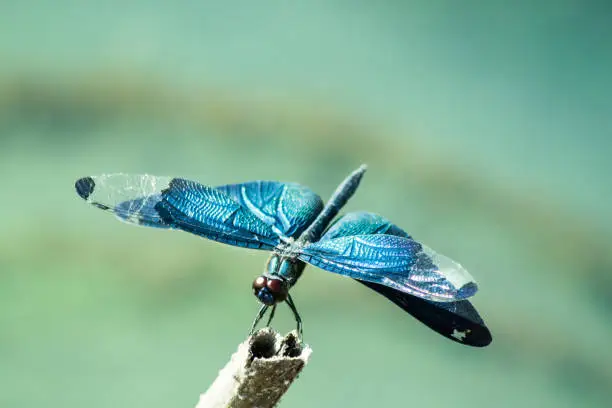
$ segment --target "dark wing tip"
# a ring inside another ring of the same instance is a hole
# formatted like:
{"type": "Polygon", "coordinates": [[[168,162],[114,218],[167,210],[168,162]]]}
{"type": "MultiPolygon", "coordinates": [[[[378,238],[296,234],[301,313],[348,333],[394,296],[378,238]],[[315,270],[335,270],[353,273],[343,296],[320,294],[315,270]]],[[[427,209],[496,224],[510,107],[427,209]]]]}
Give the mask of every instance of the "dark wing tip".
{"type": "Polygon", "coordinates": [[[492,336],[489,330],[486,326],[483,326],[483,329],[478,337],[473,341],[472,346],[477,347],[485,347],[489,345],[492,341],[492,336]]]}
{"type": "Polygon", "coordinates": [[[75,182],[75,188],[78,195],[85,200],[87,200],[93,192],[95,187],[95,182],[93,178],[89,177],[83,177],[75,182]]]}
{"type": "Polygon", "coordinates": [[[474,307],[469,301],[465,300],[453,302],[437,302],[425,300],[386,286],[381,284],[357,280],[361,283],[386,297],[405,311],[427,326],[445,337],[458,343],[474,347],[487,347],[492,341],[491,333],[474,307]]]}
{"type": "Polygon", "coordinates": [[[477,293],[478,289],[478,285],[474,282],[469,282],[460,288],[457,293],[458,299],[465,299],[471,297],[477,293]]]}

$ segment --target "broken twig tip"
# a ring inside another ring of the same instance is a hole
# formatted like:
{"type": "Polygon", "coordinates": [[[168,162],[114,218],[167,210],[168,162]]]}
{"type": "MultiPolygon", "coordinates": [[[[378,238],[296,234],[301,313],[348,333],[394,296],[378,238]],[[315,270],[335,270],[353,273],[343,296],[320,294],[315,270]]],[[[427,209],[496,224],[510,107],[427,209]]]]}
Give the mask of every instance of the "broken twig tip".
{"type": "Polygon", "coordinates": [[[269,328],[264,328],[255,333],[237,347],[238,349],[227,364],[219,373],[217,378],[205,393],[201,395],[196,408],[213,408],[230,407],[234,408],[253,407],[269,408],[275,406],[296,378],[308,361],[312,351],[308,346],[302,344],[295,331],[283,336],[269,328]]]}

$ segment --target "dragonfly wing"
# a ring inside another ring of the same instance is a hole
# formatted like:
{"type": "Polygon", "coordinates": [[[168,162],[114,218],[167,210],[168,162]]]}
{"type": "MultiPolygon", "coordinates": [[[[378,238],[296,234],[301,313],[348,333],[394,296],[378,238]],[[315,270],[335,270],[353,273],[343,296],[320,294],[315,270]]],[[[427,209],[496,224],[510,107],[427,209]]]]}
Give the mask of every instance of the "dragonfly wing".
{"type": "Polygon", "coordinates": [[[381,284],[424,299],[440,302],[450,302],[470,297],[476,292],[477,287],[473,279],[463,267],[450,259],[439,254],[410,238],[383,234],[355,235],[322,240],[303,247],[299,256],[301,260],[326,270],[360,280],[381,284]]]}
{"type": "Polygon", "coordinates": [[[305,187],[295,183],[284,183],[273,181],[254,181],[245,183],[225,185],[216,188],[231,197],[263,222],[271,226],[279,235],[297,238],[314,220],[323,208],[323,201],[317,194],[305,187]]]}
{"type": "Polygon", "coordinates": [[[161,200],[161,189],[168,185],[170,178],[147,175],[132,176],[121,174],[112,174],[80,178],[75,184],[76,191],[80,197],[96,207],[112,213],[117,216],[120,220],[131,224],[162,228],[171,228],[170,224],[166,223],[154,208],[161,200]]]}
{"type": "Polygon", "coordinates": [[[278,244],[279,238],[268,225],[261,221],[233,199],[222,192],[195,182],[182,179],[141,175],[112,174],[79,179],[75,185],[78,194],[89,203],[99,208],[116,215],[120,220],[133,224],[153,227],[183,230],[204,237],[233,245],[261,249],[272,249],[278,244]]]}
{"type": "Polygon", "coordinates": [[[202,185],[196,182],[178,178],[174,178],[170,182],[168,187],[162,191],[162,200],[156,207],[162,217],[169,220],[181,229],[204,237],[233,245],[244,246],[266,249],[270,249],[274,247],[280,242],[279,237],[268,224],[264,223],[247,209],[218,189],[202,185]]]}
{"type": "MultiPolygon", "coordinates": [[[[468,300],[449,302],[442,302],[428,301],[385,285],[356,279],[357,281],[389,299],[421,322],[437,332],[450,339],[463,344],[478,347],[484,347],[492,341],[491,335],[475,308],[468,300]]],[[[383,234],[409,238],[408,234],[385,218],[377,214],[366,212],[355,212],[346,214],[330,227],[321,240],[360,234],[383,234]]]]}
{"type": "Polygon", "coordinates": [[[456,342],[476,347],[484,347],[491,343],[492,339],[491,333],[474,307],[468,300],[464,300],[452,302],[436,302],[422,299],[381,284],[358,280],[361,283],[386,297],[394,303],[433,330],[456,342]]]}
{"type": "Polygon", "coordinates": [[[321,240],[325,240],[354,235],[379,234],[392,235],[403,237],[410,238],[408,234],[385,218],[375,213],[359,211],[361,212],[351,212],[346,214],[341,217],[326,231],[321,240]]]}

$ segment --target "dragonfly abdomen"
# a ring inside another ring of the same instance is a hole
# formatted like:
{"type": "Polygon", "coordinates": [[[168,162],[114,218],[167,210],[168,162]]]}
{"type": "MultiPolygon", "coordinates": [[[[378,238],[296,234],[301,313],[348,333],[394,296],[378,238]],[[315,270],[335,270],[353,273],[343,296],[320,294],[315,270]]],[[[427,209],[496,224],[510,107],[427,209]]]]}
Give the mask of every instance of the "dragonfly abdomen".
{"type": "Polygon", "coordinates": [[[367,168],[367,165],[362,165],[345,179],[337,188],[330,199],[314,221],[300,237],[300,241],[307,242],[314,242],[319,240],[325,229],[358,188],[361,179],[367,168]]]}

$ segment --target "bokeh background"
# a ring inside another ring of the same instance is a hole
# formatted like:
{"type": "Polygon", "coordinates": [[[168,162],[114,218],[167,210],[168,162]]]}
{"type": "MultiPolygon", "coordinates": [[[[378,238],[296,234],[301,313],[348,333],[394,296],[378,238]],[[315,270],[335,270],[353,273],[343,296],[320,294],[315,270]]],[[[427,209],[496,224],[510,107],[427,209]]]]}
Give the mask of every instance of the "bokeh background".
{"type": "MultiPolygon", "coordinates": [[[[8,0],[0,4],[0,384],[0,407],[192,407],[245,336],[258,306],[249,286],[265,263],[266,253],[229,247],[181,233],[128,227],[85,205],[74,194],[73,181],[80,176],[113,172],[147,173],[188,177],[213,185],[257,179],[299,181],[328,198],[339,181],[362,162],[370,169],[347,209],[380,212],[436,250],[462,262],[478,280],[481,290],[473,300],[495,337],[487,349],[464,348],[435,334],[379,295],[350,280],[309,267],[293,293],[305,323],[305,340],[315,349],[311,362],[281,404],[285,407],[585,407],[608,406],[612,396],[612,230],[611,203],[612,103],[612,10],[608,2],[584,1],[354,1],[282,1],[85,2],[64,0],[28,2],[8,0]]],[[[294,328],[289,310],[281,308],[274,326],[283,332],[294,328]]]]}

